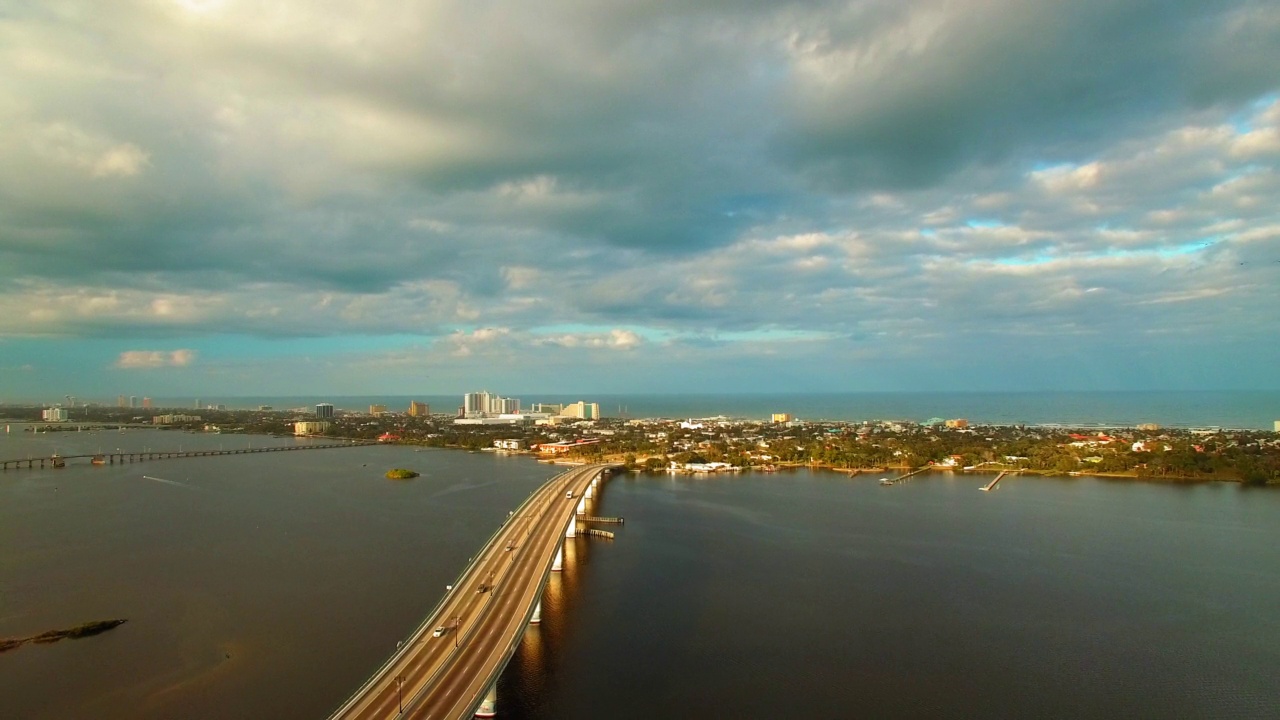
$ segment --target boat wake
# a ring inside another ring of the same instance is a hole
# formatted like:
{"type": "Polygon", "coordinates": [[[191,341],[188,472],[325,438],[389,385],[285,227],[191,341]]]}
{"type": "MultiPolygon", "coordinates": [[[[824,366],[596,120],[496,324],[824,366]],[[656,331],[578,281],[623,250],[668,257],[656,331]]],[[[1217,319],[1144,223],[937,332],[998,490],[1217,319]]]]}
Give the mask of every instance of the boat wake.
{"type": "Polygon", "coordinates": [[[142,478],[145,479],[181,487],[191,487],[179,482],[155,477],[143,475],[142,478]]]}

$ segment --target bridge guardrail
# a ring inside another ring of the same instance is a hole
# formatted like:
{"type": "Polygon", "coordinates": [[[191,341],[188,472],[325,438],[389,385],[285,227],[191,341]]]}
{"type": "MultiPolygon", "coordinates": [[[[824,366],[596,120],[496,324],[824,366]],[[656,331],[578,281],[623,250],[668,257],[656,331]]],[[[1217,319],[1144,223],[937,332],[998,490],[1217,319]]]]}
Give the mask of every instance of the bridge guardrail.
{"type": "MultiPolygon", "coordinates": [[[[498,680],[523,638],[523,633],[517,633],[505,651],[502,661],[497,664],[494,671],[487,677],[483,687],[487,688],[498,680]]],[[[535,597],[540,598],[544,592],[552,571],[550,562],[548,562],[535,597]]],[[[484,694],[476,698],[468,708],[464,717],[472,717],[484,699],[484,694]]],[[[537,604],[537,601],[528,608],[523,621],[523,625],[528,625],[537,604]]],[[[576,504],[569,515],[569,522],[577,522],[576,504]]],[[[612,464],[602,464],[597,471],[602,472],[607,469],[619,466],[612,464]]]]}
{"type": "MultiPolygon", "coordinates": [[[[419,690],[411,696],[406,707],[412,708],[419,700],[423,694],[429,691],[439,676],[446,672],[457,662],[458,654],[454,653],[424,682],[419,690]]],[[[478,616],[471,624],[466,633],[461,639],[464,644],[483,624],[492,612],[494,605],[492,601],[496,596],[497,590],[490,590],[488,599],[478,616]]],[[[581,469],[580,466],[554,476],[532,493],[521,507],[562,479],[581,469]]],[[[482,547],[481,554],[493,542],[497,533],[482,547]]],[[[551,490],[551,496],[555,497],[559,490],[551,490]]]]}
{"type": "MultiPolygon", "coordinates": [[[[385,672],[388,668],[400,660],[411,648],[411,640],[429,627],[434,621],[453,591],[447,591],[418,626],[413,629],[402,641],[398,649],[367,678],[365,682],[346,698],[330,716],[330,720],[334,720],[347,711],[352,703],[366,692],[385,672]]],[[[484,553],[484,549],[488,547],[507,525],[505,519],[482,545],[453,583],[453,588],[459,588],[475,569],[484,553]]],[[[581,468],[576,467],[551,477],[548,481],[531,492],[508,518],[513,517],[523,510],[542,489],[581,468]]]]}

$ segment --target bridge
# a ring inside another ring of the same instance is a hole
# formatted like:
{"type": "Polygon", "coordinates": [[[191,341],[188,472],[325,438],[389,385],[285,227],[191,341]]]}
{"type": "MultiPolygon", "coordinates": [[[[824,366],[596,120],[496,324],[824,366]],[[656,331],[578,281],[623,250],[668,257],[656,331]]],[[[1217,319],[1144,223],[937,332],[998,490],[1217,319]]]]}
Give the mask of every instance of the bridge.
{"type": "Polygon", "coordinates": [[[63,467],[67,461],[86,459],[93,464],[98,465],[139,462],[150,460],[248,454],[256,453],[327,449],[377,445],[372,441],[351,441],[346,443],[253,447],[226,450],[172,451],[149,451],[64,455],[57,455],[4,460],[0,460],[0,470],[28,468],[63,467]]]}
{"type": "Polygon", "coordinates": [[[426,618],[373,675],[331,715],[330,720],[351,720],[359,718],[443,718],[494,717],[497,679],[522,639],[527,624],[540,622],[541,595],[551,571],[561,570],[563,537],[574,537],[587,503],[608,473],[621,465],[594,464],[577,467],[554,477],[535,492],[503,523],[426,618]]]}

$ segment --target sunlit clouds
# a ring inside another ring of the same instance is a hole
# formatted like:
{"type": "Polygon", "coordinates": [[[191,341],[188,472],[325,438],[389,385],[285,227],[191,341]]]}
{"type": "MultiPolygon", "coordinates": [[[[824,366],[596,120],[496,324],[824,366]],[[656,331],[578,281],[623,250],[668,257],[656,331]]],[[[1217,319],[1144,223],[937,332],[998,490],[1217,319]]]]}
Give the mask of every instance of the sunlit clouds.
{"type": "Polygon", "coordinates": [[[517,3],[405,2],[367,7],[329,1],[127,0],[107,4],[75,0],[10,10],[0,22],[0,315],[0,366],[37,366],[0,382],[0,394],[63,389],[57,365],[108,396],[119,372],[157,370],[166,383],[228,392],[457,390],[483,380],[512,390],[958,389],[1275,386],[1280,306],[1280,7],[1246,0],[1212,3],[1137,0],[918,2],[517,3]]]}

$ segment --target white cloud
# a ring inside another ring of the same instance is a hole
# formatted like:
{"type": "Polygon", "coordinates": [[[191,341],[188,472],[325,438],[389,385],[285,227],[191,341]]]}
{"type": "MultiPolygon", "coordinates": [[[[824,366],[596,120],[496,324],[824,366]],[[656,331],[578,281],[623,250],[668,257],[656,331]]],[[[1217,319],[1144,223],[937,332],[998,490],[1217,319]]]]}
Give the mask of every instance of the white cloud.
{"type": "Polygon", "coordinates": [[[1031,172],[1031,177],[1052,193],[1066,193],[1077,192],[1091,189],[1098,185],[1104,172],[1104,167],[1100,162],[1096,161],[1081,165],[1061,165],[1031,172]]]}
{"type": "Polygon", "coordinates": [[[130,142],[107,149],[93,164],[92,170],[94,177],[129,177],[139,174],[150,162],[149,155],[130,142]]]}
{"type": "Polygon", "coordinates": [[[150,163],[150,155],[133,143],[116,143],[105,135],[89,132],[74,124],[66,122],[54,122],[38,126],[18,127],[17,132],[26,134],[30,139],[31,146],[37,155],[57,164],[78,168],[97,178],[116,177],[130,177],[140,174],[150,163]]]}
{"type": "Polygon", "coordinates": [[[185,367],[191,365],[195,360],[198,354],[193,350],[185,349],[170,351],[136,350],[121,352],[114,366],[121,369],[150,369],[168,367],[185,367]]]}

